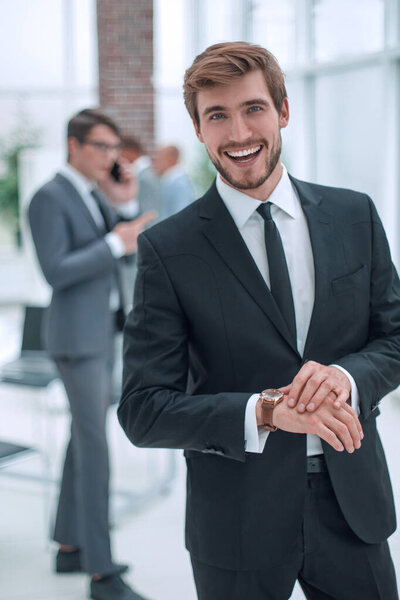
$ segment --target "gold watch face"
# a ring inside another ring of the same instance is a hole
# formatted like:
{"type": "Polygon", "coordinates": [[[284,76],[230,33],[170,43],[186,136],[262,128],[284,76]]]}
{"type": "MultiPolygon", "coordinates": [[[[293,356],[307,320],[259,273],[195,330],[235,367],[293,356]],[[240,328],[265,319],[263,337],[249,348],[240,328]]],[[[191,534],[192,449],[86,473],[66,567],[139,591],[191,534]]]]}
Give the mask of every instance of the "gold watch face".
{"type": "Polygon", "coordinates": [[[279,390],[275,389],[267,389],[261,392],[261,394],[262,398],[275,404],[283,397],[283,393],[279,390]]]}

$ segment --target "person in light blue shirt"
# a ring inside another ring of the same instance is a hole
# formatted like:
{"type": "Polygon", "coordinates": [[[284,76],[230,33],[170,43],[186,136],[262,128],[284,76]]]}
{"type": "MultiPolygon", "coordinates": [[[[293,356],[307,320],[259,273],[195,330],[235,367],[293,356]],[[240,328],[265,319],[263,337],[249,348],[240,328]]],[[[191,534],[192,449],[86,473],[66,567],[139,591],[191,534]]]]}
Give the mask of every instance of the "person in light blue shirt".
{"type": "Polygon", "coordinates": [[[160,177],[161,185],[160,220],[164,219],[178,212],[191,203],[194,199],[194,194],[191,182],[188,176],[183,169],[180,163],[180,152],[178,148],[173,145],[157,148],[153,163],[153,168],[156,174],[160,177]]]}

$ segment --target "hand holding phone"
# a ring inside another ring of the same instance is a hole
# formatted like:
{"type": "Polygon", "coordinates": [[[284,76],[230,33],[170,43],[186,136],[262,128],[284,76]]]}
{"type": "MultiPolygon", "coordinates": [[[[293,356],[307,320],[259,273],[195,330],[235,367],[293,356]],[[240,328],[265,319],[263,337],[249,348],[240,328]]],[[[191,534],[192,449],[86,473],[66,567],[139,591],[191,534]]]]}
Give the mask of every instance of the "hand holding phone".
{"type": "Polygon", "coordinates": [[[111,177],[117,182],[119,183],[121,179],[121,173],[120,168],[118,162],[114,162],[113,166],[110,172],[111,177]]]}

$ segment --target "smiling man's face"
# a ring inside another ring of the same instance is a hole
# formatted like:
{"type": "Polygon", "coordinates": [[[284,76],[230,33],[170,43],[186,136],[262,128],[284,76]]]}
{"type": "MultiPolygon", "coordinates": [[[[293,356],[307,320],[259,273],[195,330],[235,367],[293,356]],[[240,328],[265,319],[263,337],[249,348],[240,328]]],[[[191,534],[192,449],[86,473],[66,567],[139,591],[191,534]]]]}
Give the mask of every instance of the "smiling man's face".
{"type": "Polygon", "coordinates": [[[261,70],[255,70],[233,80],[231,84],[205,88],[197,93],[197,106],[199,117],[199,126],[195,125],[196,133],[199,140],[204,143],[211,160],[225,182],[229,185],[263,201],[278,182],[281,174],[280,154],[281,150],[281,140],[280,129],[287,126],[289,117],[288,102],[285,98],[280,115],[276,109],[261,70]]]}

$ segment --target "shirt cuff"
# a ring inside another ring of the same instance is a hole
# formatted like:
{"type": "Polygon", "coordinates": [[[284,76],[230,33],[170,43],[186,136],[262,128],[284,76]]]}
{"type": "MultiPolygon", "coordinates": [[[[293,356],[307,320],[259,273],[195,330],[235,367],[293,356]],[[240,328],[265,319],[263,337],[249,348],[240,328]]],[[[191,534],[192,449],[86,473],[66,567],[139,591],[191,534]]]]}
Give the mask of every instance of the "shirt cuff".
{"type": "Polygon", "coordinates": [[[244,427],[245,429],[245,451],[253,453],[262,453],[264,449],[267,438],[268,438],[269,432],[257,426],[256,411],[256,404],[260,394],[253,394],[249,399],[246,406],[244,427]]]}
{"type": "Polygon", "coordinates": [[[118,259],[125,255],[126,253],[125,247],[120,237],[116,233],[110,232],[104,236],[105,243],[107,243],[114,258],[118,259]]]}
{"type": "Polygon", "coordinates": [[[360,405],[359,394],[357,386],[355,381],[351,374],[344,368],[336,364],[332,364],[332,366],[338,369],[347,376],[350,382],[351,386],[351,406],[355,411],[358,417],[360,413],[360,405]]]}

